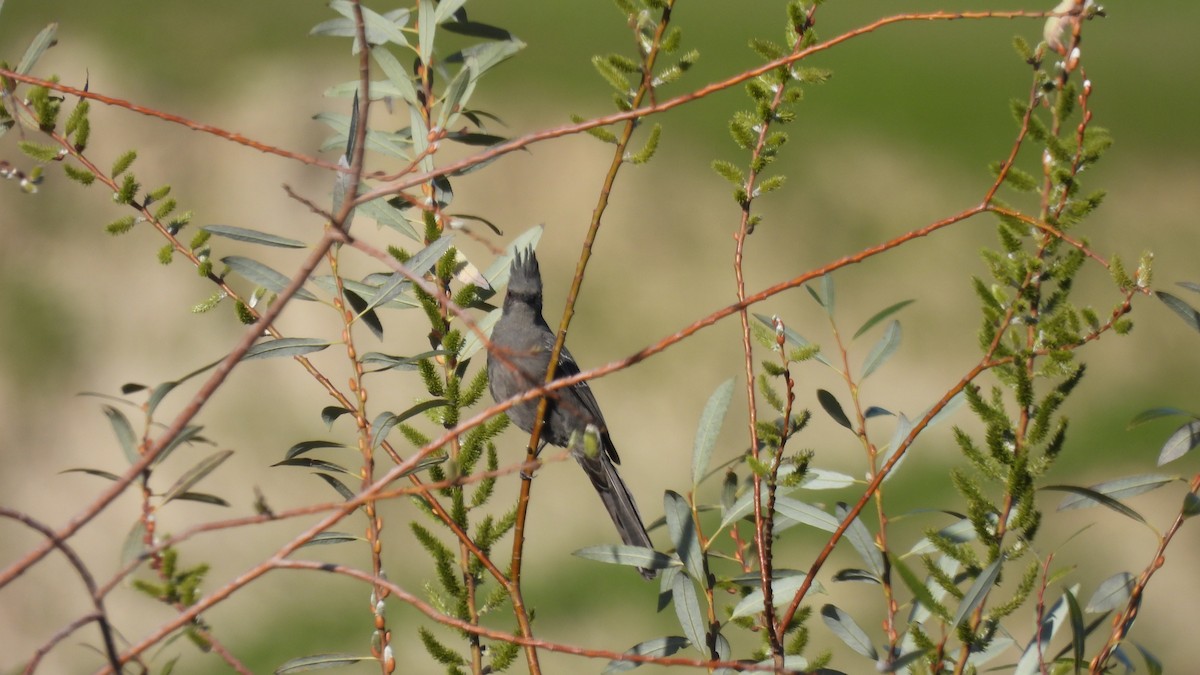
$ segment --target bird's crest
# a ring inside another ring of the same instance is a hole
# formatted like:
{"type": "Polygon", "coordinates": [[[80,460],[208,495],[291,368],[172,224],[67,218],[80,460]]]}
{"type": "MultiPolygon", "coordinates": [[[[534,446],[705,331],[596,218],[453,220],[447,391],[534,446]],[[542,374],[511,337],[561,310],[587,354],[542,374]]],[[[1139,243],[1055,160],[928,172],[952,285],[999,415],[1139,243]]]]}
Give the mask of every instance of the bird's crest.
{"type": "Polygon", "coordinates": [[[542,293],[542,284],[538,260],[532,248],[528,248],[523,251],[517,251],[512,262],[507,292],[509,296],[513,296],[528,301],[539,299],[542,293]]]}

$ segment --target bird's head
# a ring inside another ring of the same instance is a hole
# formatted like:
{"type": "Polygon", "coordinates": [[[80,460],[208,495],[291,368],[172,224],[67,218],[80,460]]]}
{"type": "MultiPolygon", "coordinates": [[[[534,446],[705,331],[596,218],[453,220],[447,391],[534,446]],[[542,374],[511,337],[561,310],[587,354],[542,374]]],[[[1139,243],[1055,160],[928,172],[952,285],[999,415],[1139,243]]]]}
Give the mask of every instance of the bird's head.
{"type": "Polygon", "coordinates": [[[528,305],[540,311],[542,306],[542,284],[538,261],[532,249],[528,248],[523,251],[517,251],[511,266],[510,277],[507,290],[506,303],[513,302],[520,302],[528,305]]]}

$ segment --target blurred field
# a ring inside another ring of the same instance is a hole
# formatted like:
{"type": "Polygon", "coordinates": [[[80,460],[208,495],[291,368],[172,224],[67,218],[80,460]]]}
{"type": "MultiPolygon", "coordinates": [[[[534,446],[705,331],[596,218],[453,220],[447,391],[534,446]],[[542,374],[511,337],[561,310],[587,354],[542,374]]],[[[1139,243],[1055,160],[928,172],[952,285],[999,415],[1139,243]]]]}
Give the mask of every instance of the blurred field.
{"type": "MultiPolygon", "coordinates": [[[[227,308],[210,316],[190,313],[212,290],[181,262],[162,269],[153,258],[161,243],[144,230],[112,239],[102,226],[122,214],[100,187],[79,188],[52,166],[40,195],[22,196],[13,183],[0,182],[0,502],[57,527],[102,488],[98,478],[57,472],[82,465],[119,471],[123,461],[96,399],[74,395],[86,391],[117,394],[121,383],[168,381],[220,356],[240,333],[227,308]]],[[[759,203],[767,219],[747,244],[748,289],[759,289],[976,204],[992,179],[986,165],[1007,155],[1015,128],[1007,103],[1028,91],[1028,70],[1009,46],[1014,33],[1036,43],[1042,22],[999,20],[896,25],[821,55],[812,63],[835,71],[829,84],[809,88],[776,171],[789,175],[786,189],[759,203]]],[[[308,28],[333,14],[319,1],[6,0],[0,13],[0,57],[13,64],[45,23],[58,21],[60,42],[35,71],[311,155],[328,133],[311,115],[348,106],[321,96],[324,89],[357,76],[347,40],[307,37],[308,28]]],[[[620,175],[572,326],[571,349],[586,367],[625,357],[734,300],[732,237],[738,218],[727,184],[707,167],[716,158],[745,163],[725,130],[728,116],[747,102],[739,87],[662,116],[666,128],[658,158],[620,175]]],[[[1117,143],[1086,182],[1110,196],[1082,233],[1102,255],[1119,254],[1131,268],[1144,249],[1156,253],[1157,284],[1199,279],[1200,143],[1200,45],[1191,34],[1200,10],[1195,4],[1112,2],[1108,18],[1088,24],[1083,61],[1094,87],[1095,124],[1110,128],[1117,143]]],[[[968,280],[987,273],[976,252],[994,242],[993,222],[980,218],[837,274],[839,332],[846,337],[880,308],[908,298],[901,351],[863,387],[864,401],[912,415],[925,409],[973,363],[978,316],[968,280]]],[[[1151,470],[1166,423],[1125,431],[1131,416],[1154,404],[1196,409],[1197,337],[1156,301],[1143,298],[1133,313],[1136,329],[1127,339],[1105,338],[1082,352],[1089,374],[1069,406],[1073,439],[1052,481],[1084,483],[1151,470]]],[[[128,113],[94,106],[92,154],[102,167],[130,146],[140,150],[135,172],[148,185],[171,184],[182,209],[196,211],[195,224],[227,223],[311,241],[323,223],[279,189],[285,183],[321,203],[332,184],[327,174],[128,113]]],[[[539,637],[618,649],[673,629],[672,613],[653,616],[654,591],[635,576],[572,558],[570,550],[609,539],[609,525],[574,466],[545,468],[534,486],[529,599],[544,619],[539,637]],[[572,585],[582,577],[608,585],[604,596],[572,585]]],[[[610,2],[469,3],[472,19],[503,25],[529,46],[482,84],[476,104],[500,116],[513,136],[612,109],[607,90],[588,63],[592,54],[629,50],[630,38],[610,2]]],[[[742,371],[737,320],[727,320],[660,356],[594,384],[624,458],[623,469],[649,518],[660,517],[663,489],[686,490],[695,423],[711,390],[742,371]]],[[[228,515],[250,513],[253,485],[261,486],[277,509],[334,496],[319,481],[299,471],[269,468],[294,441],[334,437],[317,416],[329,400],[295,365],[280,360],[242,366],[197,420],[218,445],[238,452],[211,480],[234,505],[228,515]]],[[[453,211],[485,215],[506,230],[499,243],[540,222],[548,319],[555,324],[608,158],[608,147],[584,136],[545,143],[457,181],[453,211]]],[[[350,582],[276,575],[208,618],[255,672],[268,672],[286,658],[316,651],[364,651],[370,630],[366,590],[350,582]]],[[[729,76],[758,61],[745,44],[753,35],[782,40],[782,2],[681,1],[674,18],[701,62],[668,96],[729,76]]],[[[86,610],[77,579],[56,559],[0,592],[0,672],[8,672],[66,621],[86,610]]],[[[1189,662],[1191,631],[1175,618],[1200,596],[1190,559],[1200,554],[1200,541],[1185,527],[1149,592],[1134,637],[1172,664],[1189,662]]],[[[1060,561],[1083,561],[1084,598],[1101,578],[1148,562],[1154,538],[1114,515],[1091,510],[1055,517],[1043,545],[1056,544],[1093,519],[1102,523],[1071,542],[1060,561]]],[[[956,455],[946,425],[924,436],[889,494],[899,512],[918,506],[957,507],[944,475],[956,455]]],[[[832,373],[814,364],[797,373],[801,404],[816,411],[800,443],[817,450],[817,465],[862,475],[855,441],[820,412],[813,393],[820,386],[848,398],[832,373]]],[[[184,554],[214,562],[213,580],[228,579],[287,539],[297,523],[278,523],[230,543],[214,537],[191,541],[184,554]]],[[[1015,2],[896,2],[827,3],[817,27],[824,38],[895,11],[1044,8],[1015,2]]],[[[137,504],[127,498],[72,542],[107,580],[137,504]]],[[[758,307],[832,351],[830,326],[808,295],[798,288],[758,307]]],[[[424,553],[399,548],[411,508],[395,504],[391,577],[408,583],[429,573],[424,553]]],[[[118,592],[113,608],[131,640],[168,616],[130,592],[118,592]]],[[[362,349],[412,354],[425,348],[411,318],[392,314],[383,346],[364,333],[362,349]]],[[[405,373],[376,378],[371,400],[378,410],[403,408],[417,393],[405,373]]],[[[415,673],[431,668],[416,640],[414,612],[397,605],[388,616],[415,673]]],[[[54,653],[44,672],[83,672],[95,661],[77,643],[95,639],[91,628],[54,653]]],[[[727,458],[745,447],[745,395],[740,384],[719,448],[727,458]]],[[[289,336],[330,331],[330,313],[301,306],[280,321],[289,336]]],[[[1089,271],[1076,299],[1106,315],[1116,297],[1103,273],[1089,271]]],[[[7,565],[38,541],[28,530],[0,522],[0,565],[7,565]]],[[[1131,503],[1164,528],[1182,493],[1171,487],[1131,503]]],[[[873,588],[835,588],[833,600],[869,617],[879,602],[873,588]]],[[[164,511],[166,530],[218,516],[214,507],[186,505],[164,511]]],[[[214,672],[216,661],[184,646],[183,672],[214,672]]],[[[335,348],[317,358],[339,384],[349,375],[335,348]]],[[[22,160],[12,132],[0,140],[0,159],[22,160]]],[[[332,548],[313,554],[362,564],[366,557],[332,548]]],[[[860,364],[877,333],[855,341],[851,363],[860,364]]],[[[578,668],[577,661],[549,656],[548,673],[578,668]]],[[[515,459],[523,438],[505,435],[505,458],[515,459]]],[[[465,244],[482,268],[490,260],[482,245],[465,244]]],[[[179,393],[162,412],[176,413],[194,388],[179,393]]],[[[795,561],[804,561],[815,541],[794,543],[795,561]]],[[[248,253],[226,241],[213,247],[221,255],[248,253]]],[[[900,526],[911,537],[936,521],[900,526]]],[[[180,471],[202,455],[171,458],[180,471]]],[[[1166,468],[1180,473],[1196,465],[1189,459],[1166,468]]],[[[406,113],[379,124],[407,126],[406,113]]],[[[816,643],[835,641],[818,624],[816,643]]],[[[965,410],[953,422],[974,427],[965,410]]]]}

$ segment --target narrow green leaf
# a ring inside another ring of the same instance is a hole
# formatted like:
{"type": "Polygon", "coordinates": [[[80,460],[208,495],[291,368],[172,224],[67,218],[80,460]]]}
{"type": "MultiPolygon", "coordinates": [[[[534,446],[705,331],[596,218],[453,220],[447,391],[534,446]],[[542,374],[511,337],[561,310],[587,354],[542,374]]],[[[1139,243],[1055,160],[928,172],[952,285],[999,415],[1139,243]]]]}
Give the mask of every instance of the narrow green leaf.
{"type": "Polygon", "coordinates": [[[319,669],[347,666],[366,661],[377,661],[375,656],[359,656],[348,654],[330,653],[307,656],[289,660],[275,670],[274,675],[285,675],[319,669]]]}
{"type": "Polygon", "coordinates": [[[777,513],[790,519],[829,532],[835,532],[841,523],[836,517],[817,507],[785,496],[776,496],[775,505],[777,513]]]}
{"type": "Polygon", "coordinates": [[[81,468],[72,468],[58,472],[61,474],[79,472],[104,478],[109,480],[116,481],[120,479],[119,475],[106,471],[97,469],[85,468],[79,467],[81,468]]]}
{"type": "Polygon", "coordinates": [[[163,505],[177,498],[199,482],[213,471],[232,455],[234,451],[227,449],[209,456],[184,473],[163,496],[163,505]]]}
{"type": "Polygon", "coordinates": [[[1123,608],[1128,601],[1135,586],[1136,579],[1133,575],[1126,572],[1120,572],[1108,578],[1099,584],[1086,606],[1086,612],[1091,613],[1100,613],[1123,608]]]}
{"type": "Polygon", "coordinates": [[[15,70],[18,74],[28,75],[44,52],[56,44],[57,23],[50,23],[38,33],[24,53],[15,70]]]}
{"type": "MultiPolygon", "coordinates": [[[[357,129],[360,122],[360,98],[357,91],[352,100],[351,113],[349,119],[349,128],[347,129],[344,154],[338,158],[337,164],[340,170],[335,176],[331,194],[331,204],[330,213],[340,213],[345,202],[348,194],[353,198],[357,194],[353,188],[353,176],[349,171],[351,158],[354,154],[354,145],[357,140],[357,129]]],[[[347,229],[352,225],[354,209],[350,210],[344,222],[347,229]]]]}
{"type": "Polygon", "coordinates": [[[312,440],[298,443],[289,448],[285,454],[285,460],[299,456],[316,449],[329,448],[345,448],[345,444],[334,441],[312,440]]]}
{"type": "MultiPolygon", "coordinates": [[[[753,506],[753,491],[748,489],[725,509],[724,515],[718,531],[722,530],[734,522],[747,516],[752,512],[753,506]]],[[[765,508],[767,494],[763,491],[761,500],[765,508]]]]}
{"type": "Polygon", "coordinates": [[[301,547],[317,545],[323,545],[345,543],[357,541],[365,541],[364,538],[349,534],[338,532],[326,531],[318,533],[301,545],[301,547]]]}
{"type": "MultiPolygon", "coordinates": [[[[870,533],[860,519],[856,517],[846,531],[846,535],[853,547],[867,565],[867,569],[879,578],[883,578],[885,570],[885,565],[882,553],[870,533]]],[[[835,515],[839,522],[844,521],[849,512],[849,508],[845,503],[839,502],[835,508],[835,515]]]]}
{"type": "Polygon", "coordinates": [[[419,36],[418,53],[421,62],[425,64],[431,64],[435,36],[437,25],[435,18],[436,14],[436,6],[433,0],[418,0],[418,15],[417,24],[419,36]]]}
{"type": "Polygon", "coordinates": [[[372,440],[371,448],[378,447],[393,427],[417,414],[439,407],[446,406],[449,402],[444,399],[433,399],[419,403],[399,414],[393,414],[389,412],[379,414],[371,424],[375,430],[372,440]]]}
{"type": "MultiPolygon", "coordinates": [[[[1029,641],[1012,675],[1035,675],[1043,672],[1044,655],[1043,651],[1053,638],[1062,624],[1068,611],[1067,603],[1064,597],[1060,597],[1043,616],[1041,623],[1037,632],[1029,641]]],[[[1079,586],[1074,586],[1069,590],[1073,593],[1077,592],[1079,586]]]]}
{"type": "Polygon", "coordinates": [[[469,46],[459,52],[459,56],[478,78],[492,68],[510,58],[525,47],[525,43],[518,39],[513,38],[508,40],[485,42],[469,46]]]}
{"type": "MultiPolygon", "coordinates": [[[[962,406],[966,399],[965,393],[961,391],[956,394],[931,418],[927,428],[935,425],[943,421],[954,413],[962,406]]],[[[919,419],[925,417],[928,413],[928,409],[920,415],[919,419]]]]}
{"type": "MultiPolygon", "coordinates": [[[[467,221],[476,222],[483,224],[496,235],[504,235],[503,230],[492,221],[484,217],[478,215],[463,213],[455,213],[451,218],[450,223],[451,227],[458,228],[465,227],[467,221]]],[[[453,175],[463,175],[457,172],[453,175]]],[[[476,163],[476,167],[481,166],[476,163]]],[[[499,139],[503,141],[508,139],[499,139]]]]}
{"type": "Polygon", "coordinates": [[[307,248],[306,242],[234,226],[219,225],[206,225],[199,229],[230,239],[269,246],[287,248],[307,248]]]}
{"type": "MultiPolygon", "coordinates": [[[[445,253],[450,247],[454,236],[446,234],[411,257],[404,265],[409,274],[420,279],[445,253]]],[[[406,276],[397,272],[390,275],[388,281],[382,284],[374,295],[368,296],[367,309],[373,309],[389,301],[408,290],[413,282],[406,276]]]]}
{"type": "Polygon", "coordinates": [[[332,462],[313,458],[301,457],[295,457],[286,459],[271,465],[272,467],[285,466],[296,466],[321,469],[327,471],[349,475],[357,475],[349,470],[332,462]]]}
{"type": "Polygon", "coordinates": [[[879,672],[889,673],[896,672],[906,668],[911,664],[923,657],[928,651],[917,648],[916,650],[904,653],[884,664],[879,668],[879,672]]]}
{"type": "Polygon", "coordinates": [[[328,406],[322,409],[321,414],[322,421],[324,421],[327,427],[331,428],[336,419],[341,416],[351,412],[349,409],[338,406],[328,406]]]}
{"type": "Polygon", "coordinates": [[[1160,660],[1153,654],[1143,646],[1135,643],[1135,645],[1141,655],[1146,666],[1146,671],[1147,675],[1162,675],[1164,672],[1164,668],[1160,660]]]}
{"type": "Polygon", "coordinates": [[[664,513],[669,532],[677,553],[692,579],[706,584],[704,555],[694,525],[691,508],[685,498],[673,491],[667,490],[664,496],[664,513]]]}
{"type": "Polygon", "coordinates": [[[1200,496],[1193,492],[1187,492],[1184,497],[1184,503],[1181,512],[1183,516],[1190,518],[1200,514],[1200,496]]]}
{"type": "Polygon", "coordinates": [[[1179,316],[1189,326],[1194,330],[1200,331],[1200,313],[1178,297],[1163,291],[1156,291],[1155,296],[1179,316]]]}
{"type": "MultiPolygon", "coordinates": [[[[802,572],[795,572],[785,576],[780,575],[771,582],[773,607],[787,606],[791,603],[795,595],[803,585],[807,575],[802,572]]],[[[734,608],[730,618],[734,619],[761,613],[764,609],[764,595],[760,586],[742,598],[734,608]]],[[[819,583],[814,583],[810,588],[815,591],[824,592],[819,583]]]]}
{"type": "MultiPolygon", "coordinates": [[[[715,637],[715,651],[719,660],[725,661],[729,661],[733,660],[732,649],[726,637],[718,632],[715,637]]],[[[738,671],[735,671],[729,668],[721,668],[713,671],[714,675],[738,675],[738,671]]]]}
{"type": "Polygon", "coordinates": [[[365,365],[377,365],[381,366],[378,370],[415,370],[420,361],[441,356],[450,356],[450,352],[446,350],[431,350],[410,357],[389,355],[377,352],[370,352],[362,355],[360,361],[365,365]]]}
{"type": "MultiPolygon", "coordinates": [[[[738,476],[734,471],[730,470],[725,473],[721,487],[720,506],[723,517],[733,509],[738,487],[738,476]]],[[[723,528],[726,524],[724,521],[721,526],[723,528]]]]}
{"type": "Polygon", "coordinates": [[[315,474],[326,482],[332,487],[346,500],[353,499],[356,493],[338,479],[328,474],[319,472],[315,474]]]}
{"type": "MultiPolygon", "coordinates": [[[[901,445],[911,432],[913,427],[912,421],[901,412],[897,417],[896,425],[888,445],[882,448],[878,456],[878,466],[882,467],[890,461],[892,457],[899,449],[901,445]]],[[[885,480],[888,480],[898,473],[899,466],[903,461],[903,457],[892,469],[885,480]]]]}
{"type": "Polygon", "coordinates": [[[102,411],[107,416],[123,452],[131,465],[137,462],[139,458],[137,437],[129,421],[122,412],[110,406],[103,406],[102,411]]]}
{"type": "Polygon", "coordinates": [[[882,585],[882,579],[877,575],[865,569],[853,568],[846,568],[837,571],[832,577],[834,581],[843,582],[862,582],[882,585]]]}
{"type": "MultiPolygon", "coordinates": [[[[668,657],[687,647],[690,643],[686,638],[675,636],[666,636],[639,643],[624,653],[632,655],[656,657],[668,657]]],[[[609,675],[632,670],[643,664],[641,662],[613,660],[608,663],[601,675],[609,675]]]]}
{"type": "Polygon", "coordinates": [[[1071,628],[1071,638],[1073,657],[1073,665],[1077,672],[1086,664],[1084,657],[1085,648],[1086,632],[1081,609],[1075,596],[1068,589],[1063,596],[1067,599],[1069,624],[1071,628]]]}
{"type": "Polygon", "coordinates": [[[438,24],[442,24],[452,18],[454,14],[465,4],[466,0],[441,0],[437,6],[434,21],[438,24]]]}
{"type": "MultiPolygon", "coordinates": [[[[729,583],[752,590],[761,588],[761,579],[758,571],[754,570],[728,578],[729,583]]],[[[798,575],[803,577],[805,572],[801,570],[788,568],[773,568],[775,583],[798,575]]],[[[819,581],[814,581],[810,588],[815,592],[825,593],[826,591],[819,581]]],[[[800,587],[796,585],[790,587],[792,593],[800,587]]],[[[784,585],[785,590],[789,587],[784,585]]]]}
{"type": "Polygon", "coordinates": [[[835,298],[834,285],[831,276],[827,274],[820,277],[819,284],[819,290],[813,290],[811,284],[804,286],[810,294],[825,310],[828,315],[833,316],[835,309],[835,298]]]}
{"type": "Polygon", "coordinates": [[[829,391],[822,389],[818,389],[817,394],[818,402],[835,422],[844,427],[853,431],[853,427],[849,419],[846,415],[842,407],[834,395],[829,391]]]}
{"type": "MultiPolygon", "coordinates": [[[[446,89],[439,111],[438,118],[436,123],[439,128],[445,129],[457,122],[462,110],[466,108],[469,100],[475,89],[475,81],[469,69],[463,67],[454,77],[446,89]]],[[[449,136],[453,140],[464,142],[464,137],[470,137],[472,134],[460,134],[456,133],[449,136]]],[[[494,143],[483,142],[475,145],[490,145],[494,143]]]]}
{"type": "MultiPolygon", "coordinates": [[[[788,498],[776,496],[776,512],[797,522],[804,522],[830,532],[830,522],[836,530],[837,522],[832,516],[818,509],[807,504],[795,505],[800,503],[795,500],[788,499],[784,506],[790,513],[785,513],[779,507],[780,501],[788,498]]],[[[713,536],[734,522],[750,515],[753,511],[753,490],[748,489],[724,509],[724,514],[721,523],[713,536]]],[[[761,494],[761,501],[765,512],[768,496],[767,491],[763,490],[761,494]]],[[[726,490],[736,489],[736,482],[731,482],[727,478],[726,490]]]]}
{"type": "Polygon", "coordinates": [[[421,472],[432,466],[444,463],[450,460],[448,456],[443,455],[441,456],[432,456],[426,457],[407,470],[401,473],[399,477],[404,477],[421,472]]]}
{"type": "Polygon", "coordinates": [[[626,545],[599,545],[576,550],[571,554],[581,558],[600,562],[648,569],[663,570],[679,564],[678,559],[645,547],[626,545]]]}
{"type": "Polygon", "coordinates": [[[709,657],[707,637],[707,620],[701,608],[693,580],[684,574],[676,574],[671,587],[672,602],[681,627],[684,633],[698,651],[706,657],[709,657]]]}
{"type": "Polygon", "coordinates": [[[78,394],[80,396],[92,397],[110,401],[133,408],[138,407],[131,402],[123,398],[109,394],[89,391],[83,391],[78,394]]]}
{"type": "MultiPolygon", "coordinates": [[[[952,543],[963,543],[975,540],[978,536],[973,524],[969,519],[965,518],[939,530],[937,534],[941,537],[948,539],[952,543]]],[[[910,556],[931,554],[938,550],[930,541],[928,537],[922,539],[905,555],[910,556]]]]}
{"type": "MultiPolygon", "coordinates": [[[[382,15],[363,5],[362,11],[367,41],[372,45],[382,44],[389,42],[405,47],[408,43],[406,36],[400,28],[408,23],[408,12],[390,12],[386,15],[382,15]]],[[[330,8],[337,12],[350,21],[350,31],[347,36],[356,36],[352,25],[355,19],[354,4],[348,0],[332,0],[329,4],[330,8]]],[[[356,43],[355,52],[362,47],[356,43]]]]}
{"type": "Polygon", "coordinates": [[[1157,462],[1159,467],[1183,456],[1200,445],[1200,421],[1192,421],[1178,428],[1168,439],[1161,448],[1157,462]]]}
{"type": "Polygon", "coordinates": [[[1127,429],[1131,429],[1144,423],[1164,417],[1175,416],[1182,416],[1195,418],[1195,415],[1187,411],[1178,408],[1170,407],[1155,407],[1157,408],[1148,409],[1139,413],[1132,418],[1128,424],[1127,429]]]}
{"type": "Polygon", "coordinates": [[[179,494],[174,497],[174,500],[181,501],[191,501],[226,507],[230,506],[229,502],[222,498],[212,494],[188,491],[179,494]]]}
{"type": "Polygon", "coordinates": [[[864,362],[862,374],[860,380],[867,377],[885,362],[893,354],[900,344],[901,336],[901,328],[898,321],[893,320],[888,325],[883,336],[872,348],[864,362]]]}
{"type": "MultiPolygon", "coordinates": [[[[882,466],[888,461],[911,432],[915,423],[902,413],[897,416],[897,425],[888,445],[881,450],[879,457],[879,465],[882,466]]],[[[948,401],[930,420],[925,429],[930,428],[944,421],[953,415],[965,403],[965,395],[961,391],[948,401]]],[[[889,480],[898,473],[899,467],[905,460],[901,459],[894,467],[885,480],[889,480]]],[[[917,415],[915,419],[922,419],[928,414],[929,409],[917,415]]]]}
{"type": "MultiPolygon", "coordinates": [[[[229,266],[231,270],[250,281],[269,290],[278,294],[284,290],[290,282],[289,278],[273,269],[255,260],[239,256],[227,256],[220,261],[229,266]]],[[[317,299],[315,295],[301,287],[294,296],[298,299],[312,301],[317,299]]]]}
{"type": "MultiPolygon", "coordinates": [[[[474,331],[470,331],[466,335],[465,339],[459,351],[459,357],[460,361],[464,361],[470,358],[480,350],[484,345],[483,341],[474,331]]],[[[481,319],[476,321],[476,327],[485,335],[490,336],[491,332],[502,313],[502,309],[498,308],[491,311],[481,319]]]]}
{"type": "MultiPolygon", "coordinates": [[[[353,293],[361,298],[369,298],[377,294],[381,284],[385,283],[391,279],[391,275],[377,273],[369,275],[362,281],[346,278],[341,279],[342,289],[349,293],[353,293]]],[[[310,280],[317,286],[331,295],[336,295],[339,291],[337,280],[331,275],[315,275],[310,280]]],[[[410,296],[402,295],[382,305],[383,308],[394,309],[406,309],[420,307],[420,303],[410,296]]],[[[360,310],[370,310],[365,303],[360,306],[360,310]]]]}
{"type": "Polygon", "coordinates": [[[958,626],[981,605],[994,586],[1006,557],[1002,554],[986,568],[979,575],[965,594],[951,623],[954,626],[958,626]]]}
{"type": "MultiPolygon", "coordinates": [[[[419,103],[417,93],[409,72],[386,47],[372,47],[371,55],[390,82],[400,93],[400,97],[406,104],[415,105],[419,103]]],[[[414,239],[419,240],[414,231],[414,239]]]]}
{"type": "Polygon", "coordinates": [[[898,572],[902,580],[914,597],[914,603],[913,610],[914,616],[919,607],[924,607],[926,611],[936,608],[945,614],[945,609],[932,593],[926,583],[919,579],[898,556],[889,555],[892,568],[898,572]]]}
{"type": "Polygon", "coordinates": [[[694,444],[692,468],[693,486],[698,485],[707,472],[713,448],[721,428],[730,403],[734,386],[734,379],[730,378],[720,385],[709,398],[702,413],[698,427],[694,444]]]}
{"type": "Polygon", "coordinates": [[[280,357],[292,357],[320,351],[331,345],[331,341],[318,338],[285,337],[258,343],[249,348],[243,356],[243,360],[280,357]]]}
{"type": "Polygon", "coordinates": [[[164,462],[175,450],[184,445],[196,442],[212,443],[199,434],[204,428],[199,425],[187,425],[180,433],[170,440],[151,465],[156,467],[164,462]]]}
{"type": "Polygon", "coordinates": [[[143,521],[137,520],[124,540],[122,547],[120,559],[122,566],[127,566],[138,560],[145,549],[147,532],[143,521]]]}
{"type": "MultiPolygon", "coordinates": [[[[511,32],[498,26],[472,21],[454,21],[442,24],[444,30],[451,33],[490,40],[509,41],[515,39],[511,32]]],[[[446,61],[453,61],[455,55],[451,55],[446,61]]],[[[444,3],[438,5],[440,11],[444,3]]]]}
{"type": "MultiPolygon", "coordinates": [[[[967,661],[968,665],[979,669],[984,665],[1000,656],[1010,656],[1008,650],[1013,647],[1017,643],[1012,638],[1006,635],[998,635],[991,640],[987,646],[981,651],[973,651],[967,661]]],[[[981,669],[976,672],[984,672],[981,669]]]]}
{"type": "Polygon", "coordinates": [[[837,637],[853,650],[873,661],[879,661],[878,652],[867,635],[850,616],[832,604],[828,604],[821,608],[821,615],[824,622],[837,637]]]}
{"type": "Polygon", "coordinates": [[[1188,290],[1195,292],[1200,293],[1200,284],[1194,282],[1185,281],[1181,282],[1176,282],[1176,285],[1188,290]]]}
{"type": "MultiPolygon", "coordinates": [[[[1137,672],[1137,668],[1123,648],[1121,644],[1117,644],[1112,652],[1112,657],[1125,668],[1125,673],[1132,673],[1137,672]]],[[[1148,671],[1148,675],[1161,675],[1161,671],[1157,673],[1153,673],[1152,671],[1148,671]]]]}
{"type": "Polygon", "coordinates": [[[1073,493],[1059,505],[1058,511],[1075,509],[1101,505],[1146,525],[1145,520],[1138,512],[1124,504],[1118,499],[1149,491],[1171,482],[1176,478],[1148,475],[1127,478],[1100,484],[1089,488],[1067,485],[1056,485],[1044,486],[1040,489],[1059,491],[1073,493]]]}
{"type": "Polygon", "coordinates": [[[351,309],[362,323],[366,325],[373,335],[379,340],[383,340],[384,336],[384,331],[382,323],[376,311],[372,309],[368,309],[366,300],[349,289],[344,289],[344,296],[351,309]]]}
{"type": "MultiPolygon", "coordinates": [[[[1179,479],[1175,476],[1156,474],[1142,474],[1103,482],[1092,486],[1089,489],[1115,499],[1124,499],[1156,489],[1179,479]]],[[[1080,498],[1074,497],[1067,498],[1059,510],[1088,506],[1088,497],[1084,496],[1080,498]]]]}
{"type": "Polygon", "coordinates": [[[823,469],[811,468],[806,471],[806,475],[798,487],[809,490],[820,490],[839,489],[852,485],[857,481],[853,477],[839,472],[823,469]]]}
{"type": "Polygon", "coordinates": [[[224,356],[203,366],[173,381],[160,384],[153,389],[147,401],[147,408],[148,414],[152,415],[163,399],[175,388],[193,378],[215,367],[224,361],[224,356]]]}
{"type": "Polygon", "coordinates": [[[362,204],[357,207],[357,212],[374,219],[380,225],[391,228],[415,241],[421,241],[421,237],[400,210],[391,205],[386,197],[381,197],[362,204]]]}

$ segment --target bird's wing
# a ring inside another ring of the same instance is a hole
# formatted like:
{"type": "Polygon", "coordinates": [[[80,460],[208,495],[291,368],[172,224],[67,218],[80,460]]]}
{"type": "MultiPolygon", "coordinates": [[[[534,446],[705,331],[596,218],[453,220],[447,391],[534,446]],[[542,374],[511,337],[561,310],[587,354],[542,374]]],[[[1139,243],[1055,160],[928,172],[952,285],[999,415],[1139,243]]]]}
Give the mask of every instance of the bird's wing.
{"type": "MultiPolygon", "coordinates": [[[[620,459],[608,433],[607,426],[597,401],[586,381],[582,381],[569,388],[585,412],[590,415],[599,429],[606,452],[613,462],[619,464],[620,459]]],[[[563,378],[578,375],[581,371],[569,350],[564,346],[561,352],[556,372],[555,379],[563,378]]],[[[547,335],[545,349],[552,350],[555,339],[552,334],[547,335]]],[[[567,404],[572,401],[564,400],[560,404],[560,410],[567,412],[567,404]]]]}

